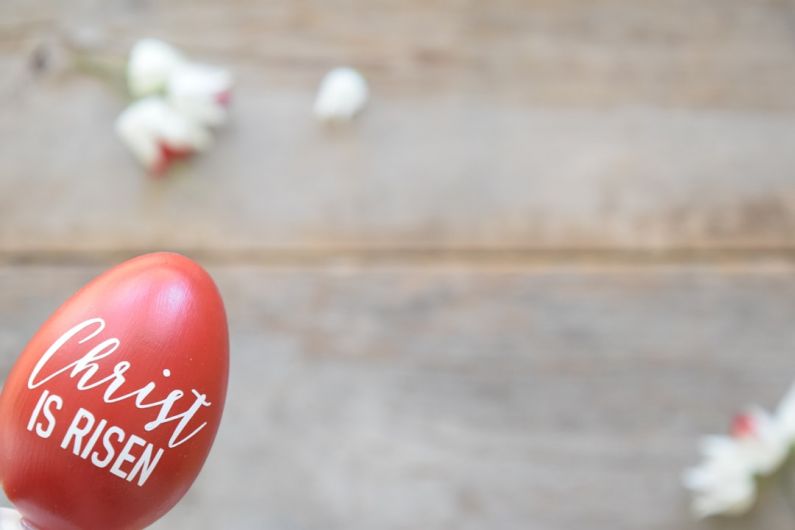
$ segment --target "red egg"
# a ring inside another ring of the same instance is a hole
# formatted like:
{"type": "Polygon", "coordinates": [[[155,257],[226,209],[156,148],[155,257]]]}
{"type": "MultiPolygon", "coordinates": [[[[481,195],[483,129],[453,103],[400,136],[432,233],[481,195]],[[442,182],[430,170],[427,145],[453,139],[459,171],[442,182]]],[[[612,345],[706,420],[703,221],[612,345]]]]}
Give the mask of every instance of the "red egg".
{"type": "Polygon", "coordinates": [[[40,328],[20,356],[6,380],[0,399],[0,480],[7,495],[30,525],[41,530],[93,530],[140,529],[154,522],[177,503],[196,478],[210,450],[222,416],[228,377],[228,330],[222,299],[210,276],[196,263],[178,254],[158,253],[134,258],[100,275],[67,300],[40,328]]]}

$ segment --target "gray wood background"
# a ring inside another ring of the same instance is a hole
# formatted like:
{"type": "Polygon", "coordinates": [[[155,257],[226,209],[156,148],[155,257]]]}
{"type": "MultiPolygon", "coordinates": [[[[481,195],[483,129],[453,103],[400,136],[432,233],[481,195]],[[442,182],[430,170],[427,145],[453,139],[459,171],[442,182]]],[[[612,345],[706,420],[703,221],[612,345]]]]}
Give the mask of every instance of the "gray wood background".
{"type": "Polygon", "coordinates": [[[103,268],[142,251],[180,250],[204,263],[220,284],[230,315],[233,363],[228,406],[214,451],[193,490],[156,528],[314,530],[455,530],[791,529],[795,519],[781,495],[769,488],[750,517],[694,523],[678,481],[682,468],[695,462],[698,435],[725,430],[732,413],[751,401],[773,406],[795,376],[795,2],[784,0],[531,0],[283,1],[0,1],[0,368],[4,374],[35,329],[66,297],[103,268]],[[238,79],[231,125],[219,134],[215,148],[161,181],[146,179],[112,134],[112,121],[126,103],[114,86],[72,64],[77,47],[105,64],[119,63],[136,38],[160,36],[202,59],[229,67],[238,79]],[[374,100],[354,126],[327,130],[310,115],[314,91],[325,70],[341,64],[358,66],[370,81],[374,100]]]}

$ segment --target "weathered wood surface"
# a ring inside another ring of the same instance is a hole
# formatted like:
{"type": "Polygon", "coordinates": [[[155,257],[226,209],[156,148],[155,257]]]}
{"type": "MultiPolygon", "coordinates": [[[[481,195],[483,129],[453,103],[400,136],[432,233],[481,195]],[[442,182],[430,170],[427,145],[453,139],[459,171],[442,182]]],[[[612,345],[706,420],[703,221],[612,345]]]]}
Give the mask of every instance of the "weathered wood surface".
{"type": "Polygon", "coordinates": [[[208,465],[190,494],[156,528],[318,530],[602,530],[791,529],[793,516],[772,491],[749,518],[712,524],[691,522],[678,477],[695,460],[698,435],[723,430],[732,412],[751,401],[772,405],[795,375],[795,269],[790,265],[724,265],[711,254],[709,266],[638,266],[613,253],[610,265],[555,266],[595,250],[730,249],[741,262],[757,249],[795,250],[795,2],[788,0],[536,0],[367,2],[363,1],[4,1],[0,5],[0,368],[5,375],[15,355],[47,315],[104,264],[147,248],[184,249],[210,266],[226,297],[232,329],[233,368],[228,411],[208,465]],[[239,79],[233,119],[213,150],[161,182],[144,178],[112,133],[112,121],[124,105],[124,98],[100,80],[69,68],[66,46],[79,43],[105,58],[122,58],[133,41],[150,34],[169,40],[200,58],[230,67],[239,79]],[[309,112],[316,84],[327,69],[345,63],[360,67],[373,85],[373,103],[353,127],[324,131],[309,112]],[[529,251],[550,251],[554,264],[543,265],[529,251]],[[402,265],[369,267],[372,254],[402,265]]]}
{"type": "MultiPolygon", "coordinates": [[[[792,515],[773,489],[751,517],[715,525],[694,523],[686,512],[687,499],[678,482],[681,470],[696,460],[696,439],[702,433],[723,431],[733,411],[753,401],[771,406],[790,384],[795,368],[795,271],[791,267],[713,268],[684,267],[535,269],[425,268],[280,269],[245,266],[220,266],[211,269],[228,303],[233,361],[228,406],[217,442],[202,476],[186,498],[157,528],[341,530],[471,530],[489,528],[504,530],[693,530],[704,528],[783,530],[792,527],[792,515]]],[[[51,310],[102,268],[75,266],[0,267],[0,369],[5,374],[15,354],[51,310]]]]}
{"type": "Polygon", "coordinates": [[[38,0],[0,4],[0,160],[0,249],[7,253],[46,253],[166,248],[252,252],[339,249],[464,249],[794,247],[795,229],[795,5],[792,1],[690,0],[551,0],[363,2],[319,1],[45,2],[38,0]],[[112,134],[111,123],[125,102],[99,80],[66,68],[64,42],[92,44],[100,54],[122,58],[135,38],[158,35],[205,59],[231,67],[239,79],[232,126],[219,135],[217,148],[169,180],[155,183],[144,178],[112,134]],[[344,63],[360,66],[372,83],[374,98],[369,110],[353,128],[335,131],[322,130],[309,112],[316,84],[326,69],[344,63]]]}

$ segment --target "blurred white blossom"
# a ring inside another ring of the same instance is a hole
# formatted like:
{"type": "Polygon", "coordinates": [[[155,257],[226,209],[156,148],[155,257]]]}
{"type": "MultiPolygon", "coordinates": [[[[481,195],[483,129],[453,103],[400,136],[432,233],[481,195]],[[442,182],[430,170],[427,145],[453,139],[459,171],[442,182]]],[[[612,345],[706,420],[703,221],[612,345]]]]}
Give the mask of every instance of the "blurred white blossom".
{"type": "Polygon", "coordinates": [[[172,162],[208,148],[211,142],[210,134],[202,125],[178,112],[164,100],[157,96],[151,96],[132,103],[116,120],[116,132],[121,139],[141,164],[154,174],[161,174],[166,171],[172,162]]]}
{"type": "Polygon", "coordinates": [[[787,395],[774,416],[758,407],[751,408],[748,412],[736,416],[733,422],[730,435],[716,435],[704,437],[700,445],[702,463],[686,471],[683,477],[683,485],[693,493],[692,510],[697,517],[706,517],[716,515],[738,515],[747,512],[755,501],[757,492],[756,478],[774,473],[781,466],[789,455],[794,440],[792,434],[781,421],[783,412],[795,416],[795,397],[787,395]]]}
{"type": "Polygon", "coordinates": [[[749,474],[737,444],[730,437],[709,437],[702,440],[701,448],[704,459],[700,465],[686,471],[683,477],[684,486],[693,493],[692,510],[695,515],[701,518],[720,514],[729,515],[738,515],[746,512],[753,504],[756,498],[757,489],[753,475],[749,474]]]}
{"type": "Polygon", "coordinates": [[[169,78],[167,88],[168,100],[178,112],[208,126],[215,126],[223,124],[226,120],[228,106],[231,98],[232,82],[232,76],[228,71],[212,66],[196,63],[186,63],[176,67],[169,78]]]}
{"type": "Polygon", "coordinates": [[[182,53],[174,47],[157,39],[147,38],[138,41],[131,50],[127,66],[127,76],[128,88],[132,96],[137,98],[162,92],[166,87],[170,76],[177,66],[185,63],[186,59],[182,53]]]}
{"type": "Polygon", "coordinates": [[[24,528],[20,514],[11,508],[0,508],[0,530],[20,530],[24,528]]]}
{"type": "Polygon", "coordinates": [[[167,43],[149,38],[137,42],[132,49],[127,67],[127,80],[131,95],[136,98],[145,97],[132,103],[117,119],[116,128],[117,134],[138,160],[152,173],[161,174],[176,160],[205,149],[211,144],[211,133],[209,128],[223,124],[226,120],[233,82],[231,74],[223,69],[189,60],[182,52],[167,43]]]}
{"type": "Polygon", "coordinates": [[[740,447],[750,472],[755,475],[769,475],[780,467],[788,455],[791,442],[785,435],[780,425],[775,418],[759,407],[753,407],[747,412],[735,417],[732,427],[732,437],[740,447]]]}
{"type": "Polygon", "coordinates": [[[345,121],[350,120],[364,108],[369,96],[369,91],[367,83],[363,76],[356,70],[346,67],[340,67],[329,72],[322,81],[315,101],[314,112],[317,118],[324,121],[345,121]]]}

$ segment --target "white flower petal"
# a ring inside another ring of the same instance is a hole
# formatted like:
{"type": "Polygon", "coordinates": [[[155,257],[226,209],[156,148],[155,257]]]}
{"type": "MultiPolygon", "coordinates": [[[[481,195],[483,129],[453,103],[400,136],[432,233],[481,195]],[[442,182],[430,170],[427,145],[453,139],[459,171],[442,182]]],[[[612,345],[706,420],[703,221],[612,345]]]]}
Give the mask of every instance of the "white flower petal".
{"type": "Polygon", "coordinates": [[[155,94],[165,89],[169,77],[174,69],[185,61],[183,54],[171,45],[157,39],[147,38],[139,41],[132,47],[127,67],[127,75],[128,87],[133,97],[140,97],[155,94]]]}
{"type": "Polygon", "coordinates": [[[756,483],[750,478],[737,478],[733,480],[726,480],[720,488],[716,488],[694,497],[692,505],[692,510],[697,517],[703,518],[718,515],[739,515],[748,511],[756,500],[756,483]]]}
{"type": "Polygon", "coordinates": [[[23,528],[21,515],[13,509],[9,508],[0,508],[0,530],[20,530],[23,528]]]}
{"type": "Polygon", "coordinates": [[[683,485],[688,489],[695,491],[705,491],[716,488],[720,488],[725,481],[740,478],[752,477],[753,473],[740,448],[736,447],[735,451],[723,453],[719,458],[705,458],[700,465],[686,470],[683,476],[683,485]]]}
{"type": "Polygon", "coordinates": [[[703,457],[702,462],[697,466],[686,470],[682,477],[683,486],[693,493],[692,510],[699,518],[719,514],[733,514],[745,512],[753,503],[756,493],[756,485],[754,478],[753,462],[748,451],[741,440],[727,436],[709,436],[703,438],[700,445],[703,457]]]}
{"type": "Polygon", "coordinates": [[[167,161],[163,159],[163,148],[166,147],[171,150],[189,152],[205,150],[211,143],[211,135],[202,126],[180,114],[161,98],[153,96],[132,103],[116,120],[116,130],[119,137],[142,164],[149,170],[157,171],[167,161]]]}
{"type": "Polygon", "coordinates": [[[335,69],[328,73],[322,81],[315,101],[314,112],[317,118],[324,121],[345,121],[351,119],[365,107],[369,96],[369,90],[366,80],[359,72],[351,68],[344,67],[335,69]]]}
{"type": "Polygon", "coordinates": [[[703,464],[703,465],[686,470],[682,478],[683,485],[688,489],[695,492],[703,492],[719,488],[724,481],[739,476],[744,476],[748,474],[741,468],[730,469],[719,465],[709,464],[703,464]]]}
{"type": "Polygon", "coordinates": [[[709,436],[702,439],[699,446],[704,460],[696,467],[686,470],[682,478],[683,485],[693,493],[693,512],[700,517],[722,514],[732,515],[744,513],[752,506],[756,496],[756,477],[771,474],[781,466],[791,452],[795,438],[795,384],[779,404],[774,416],[759,407],[754,407],[735,418],[731,436],[709,436]]]}
{"type": "Polygon", "coordinates": [[[183,63],[174,69],[169,79],[167,88],[169,101],[178,111],[196,121],[209,126],[216,126],[225,122],[227,115],[227,106],[233,83],[231,74],[223,69],[199,63],[183,63]]]}
{"type": "Polygon", "coordinates": [[[700,441],[700,448],[703,458],[699,466],[686,470],[682,478],[683,485],[694,494],[692,508],[696,516],[703,517],[720,514],[732,515],[744,513],[752,506],[756,496],[756,476],[770,474],[780,467],[788,455],[791,441],[785,436],[780,419],[782,407],[774,417],[759,407],[754,407],[736,418],[732,436],[707,436],[700,441]]]}
{"type": "Polygon", "coordinates": [[[728,456],[734,458],[736,455],[737,447],[736,440],[730,436],[722,435],[708,435],[702,437],[699,442],[699,449],[706,458],[720,458],[724,456],[728,456]]]}
{"type": "Polygon", "coordinates": [[[741,437],[738,442],[750,467],[755,474],[767,475],[777,470],[789,454],[789,443],[777,421],[770,414],[758,407],[754,407],[746,413],[754,424],[754,435],[741,437]]]}

